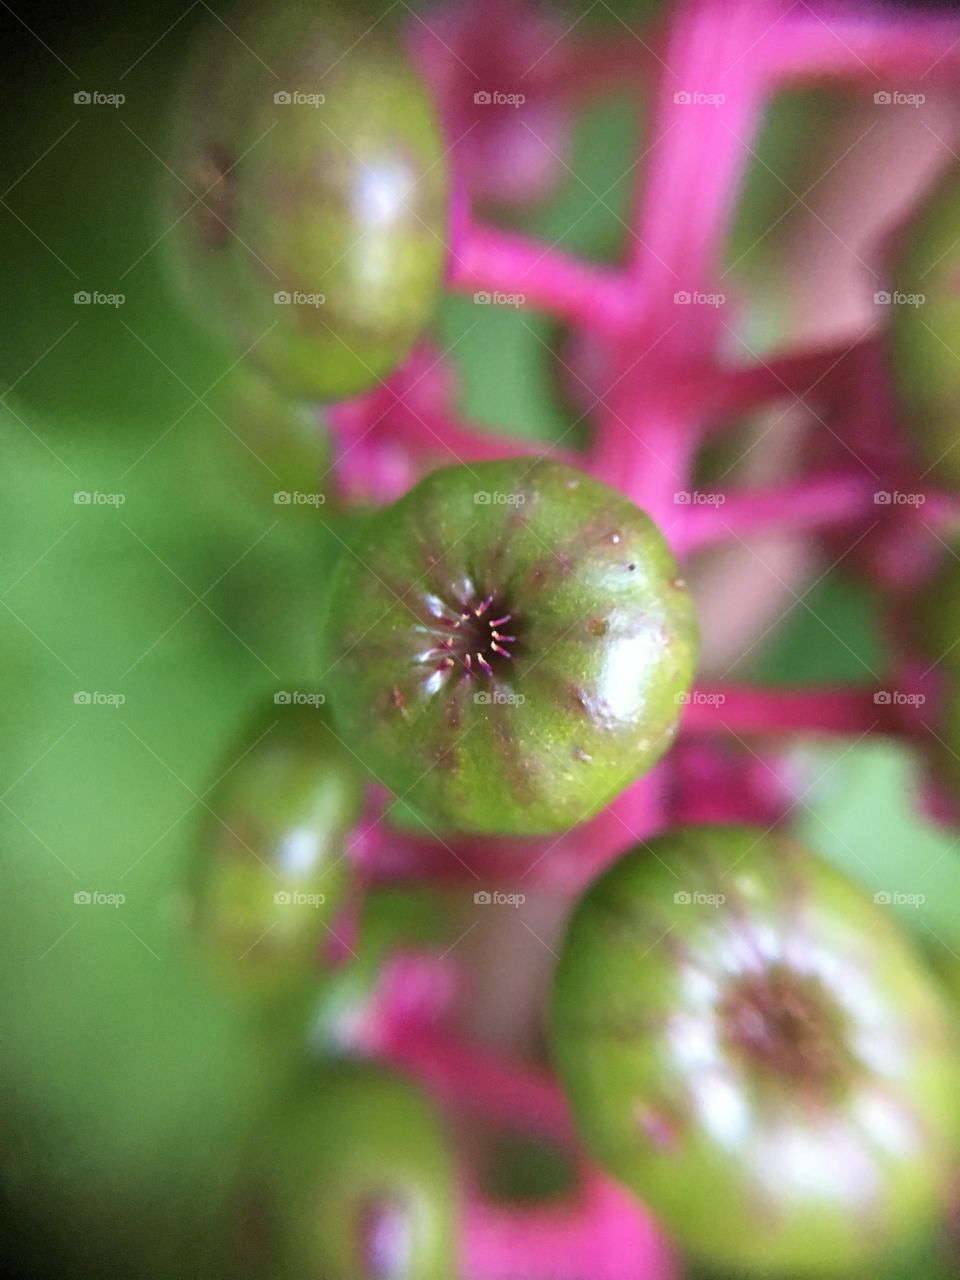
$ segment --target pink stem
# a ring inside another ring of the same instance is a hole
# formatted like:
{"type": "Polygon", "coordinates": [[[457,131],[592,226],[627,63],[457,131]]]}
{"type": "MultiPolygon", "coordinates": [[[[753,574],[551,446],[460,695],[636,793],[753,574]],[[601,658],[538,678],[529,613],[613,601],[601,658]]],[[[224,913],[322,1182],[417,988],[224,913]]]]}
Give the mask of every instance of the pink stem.
{"type": "Polygon", "coordinates": [[[676,291],[704,290],[716,278],[739,185],[750,158],[750,145],[761,118],[761,63],[747,54],[776,19],[780,0],[682,0],[676,10],[663,60],[667,72],[661,76],[649,165],[635,222],[637,233],[631,255],[631,276],[643,285],[645,307],[663,310],[676,291]],[[714,105],[701,99],[720,98],[714,105]]]}
{"type": "Polygon", "coordinates": [[[878,13],[876,7],[860,16],[846,17],[835,14],[824,20],[802,7],[800,13],[792,13],[780,23],[781,37],[767,55],[768,74],[779,83],[841,76],[846,83],[860,81],[876,92],[891,89],[890,76],[900,92],[918,92],[940,80],[953,80],[960,65],[960,22],[955,18],[914,16],[908,20],[878,13]]]}
{"type": "Polygon", "coordinates": [[[463,1253],[464,1280],[608,1280],[669,1280],[678,1274],[676,1260],[663,1234],[643,1207],[610,1179],[589,1170],[579,1197],[527,1208],[492,1204],[472,1195],[467,1204],[463,1253]]]}
{"type": "Polygon", "coordinates": [[[851,344],[849,342],[797,352],[776,352],[762,362],[723,371],[716,376],[712,404],[717,420],[722,421],[726,418],[783,398],[802,398],[815,390],[819,398],[843,385],[850,368],[863,359],[866,352],[878,350],[878,343],[870,338],[851,344]]]}
{"type": "Polygon", "coordinates": [[[544,310],[560,318],[588,325],[600,332],[609,334],[621,331],[633,311],[636,296],[615,274],[583,263],[558,249],[513,233],[473,224],[466,229],[453,266],[449,287],[468,294],[521,296],[525,305],[544,310]]]}
{"type": "Polygon", "coordinates": [[[536,1132],[547,1138],[566,1144],[574,1143],[574,1132],[567,1102],[560,1088],[549,1075],[498,1057],[476,1045],[419,1027],[412,1033],[402,1026],[394,1023],[379,1045],[380,1054],[393,1066],[409,1072],[438,1097],[459,1111],[479,1112],[490,1124],[536,1132]]]}
{"type": "Polygon", "coordinates": [[[752,824],[766,829],[782,821],[788,816],[805,784],[797,765],[783,752],[771,749],[771,743],[765,743],[761,754],[731,736],[714,734],[708,736],[684,735],[671,756],[673,786],[669,815],[669,825],[726,824],[752,824]]]}
{"type": "Polygon", "coordinates": [[[859,520],[878,519],[883,509],[875,500],[877,485],[872,479],[838,475],[826,475],[797,482],[782,489],[727,494],[702,491],[690,492],[682,528],[675,541],[686,555],[726,540],[744,538],[752,535],[814,530],[859,520]]]}
{"type": "Polygon", "coordinates": [[[892,707],[874,699],[883,692],[866,687],[830,686],[792,689],[719,683],[698,685],[689,696],[682,727],[686,733],[716,733],[735,732],[739,734],[771,733],[778,734],[822,733],[857,735],[870,731],[902,732],[892,707]]]}
{"type": "MultiPolygon", "coordinates": [[[[656,401],[640,403],[639,410],[632,395],[633,385],[624,384],[624,394],[609,396],[589,467],[593,474],[624,493],[654,520],[672,545],[680,535],[680,517],[686,509],[677,502],[677,495],[687,490],[687,479],[696,442],[694,426],[687,417],[679,415],[672,407],[659,414],[656,401]]],[[[642,364],[631,371],[631,376],[644,375],[642,364]]]]}

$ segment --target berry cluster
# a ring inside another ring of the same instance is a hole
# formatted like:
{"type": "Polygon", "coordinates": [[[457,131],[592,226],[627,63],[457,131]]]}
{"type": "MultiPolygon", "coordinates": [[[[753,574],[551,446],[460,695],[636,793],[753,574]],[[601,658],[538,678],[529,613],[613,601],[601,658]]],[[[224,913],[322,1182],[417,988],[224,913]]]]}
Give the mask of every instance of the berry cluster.
{"type": "MultiPolygon", "coordinates": [[[[774,829],[790,814],[790,790],[742,735],[924,733],[955,760],[954,717],[927,726],[872,688],[783,690],[693,683],[699,632],[684,575],[695,552],[760,532],[858,533],[863,562],[887,586],[915,590],[933,571],[931,530],[881,493],[920,492],[942,533],[959,515],[952,497],[924,482],[956,483],[959,187],[951,175],[898,235],[890,287],[931,296],[926,313],[898,307],[884,336],[733,365],[718,304],[721,258],[756,124],[773,89],[820,77],[860,83],[866,69],[949,81],[960,63],[955,22],[892,16],[821,18],[803,5],[681,0],[656,33],[656,46],[565,25],[518,0],[450,6],[397,30],[386,13],[318,13],[290,1],[237,15],[249,59],[219,30],[188,69],[172,144],[173,165],[205,193],[181,213],[172,269],[199,313],[265,381],[250,396],[259,426],[320,402],[331,427],[339,560],[319,589],[318,631],[325,709],[282,708],[255,730],[217,800],[196,893],[195,932],[215,969],[271,1010],[323,990],[310,1039],[323,1067],[254,1144],[238,1180],[236,1214],[258,1226],[243,1263],[252,1274],[537,1280],[634,1280],[672,1275],[671,1241],[718,1265],[770,1274],[861,1275],[942,1223],[958,1159],[956,1030],[948,1001],[893,918],[853,883],[774,829]],[[464,974],[453,937],[434,921],[410,939],[395,921],[378,942],[369,918],[387,882],[447,884],[480,866],[513,888],[541,885],[575,908],[553,979],[549,1037],[557,1079],[536,1056],[508,1063],[453,1030],[464,974]],[[422,337],[442,287],[524,301],[567,326],[568,365],[593,431],[584,449],[541,454],[460,419],[450,363],[422,337]],[[641,191],[622,267],[601,267],[478,216],[541,196],[557,178],[574,105],[608,82],[659,86],[641,191]],[[695,467],[730,417],[814,392],[827,431],[785,487],[696,502],[695,467]],[[457,1163],[430,1102],[383,1068],[403,1069],[454,1114],[549,1140],[575,1165],[575,1188],[546,1205],[496,1204],[465,1155],[457,1163]],[[555,161],[523,171],[524,118],[494,113],[491,88],[516,75],[528,89],[555,161]],[[726,94],[692,91],[735,64],[726,94]]],[[[953,609],[927,629],[930,663],[956,643],[953,609]]],[[[960,697],[960,666],[946,661],[938,708],[960,697]]],[[[223,1248],[236,1260],[236,1219],[223,1248]]]]}

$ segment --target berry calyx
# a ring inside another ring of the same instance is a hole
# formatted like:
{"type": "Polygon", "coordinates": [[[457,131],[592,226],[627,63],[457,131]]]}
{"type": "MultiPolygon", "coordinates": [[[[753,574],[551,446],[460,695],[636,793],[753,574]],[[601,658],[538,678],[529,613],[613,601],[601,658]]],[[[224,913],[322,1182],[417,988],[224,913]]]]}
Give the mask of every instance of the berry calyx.
{"type": "Polygon", "coordinates": [[[165,211],[177,281],[201,318],[290,396],[326,400],[352,395],[373,385],[402,362],[426,322],[438,295],[445,261],[447,177],[439,128],[425,90],[398,43],[381,26],[334,4],[316,8],[285,0],[277,5],[261,4],[212,24],[188,67],[173,130],[165,211]]]}
{"type": "Polygon", "coordinates": [[[374,516],[354,547],[342,557],[333,581],[323,635],[323,662],[337,726],[374,776],[421,811],[428,822],[471,832],[547,833],[584,821],[656,761],[670,745],[693,673],[697,642],[692,603],[664,540],[650,519],[623,496],[569,467],[547,460],[515,459],[435,471],[398,502],[374,516]]]}
{"type": "Polygon", "coordinates": [[[857,1275],[883,1252],[908,1247],[942,1212],[958,1147],[954,1116],[958,1077],[953,1019],[931,976],[895,923],[862,889],[782,835],[746,827],[682,828],[627,853],[591,887],[574,912],[557,973],[553,1001],[553,1054],[583,1137],[598,1159],[657,1211],[684,1245],[721,1266],[756,1269],[759,1274],[857,1275]]]}

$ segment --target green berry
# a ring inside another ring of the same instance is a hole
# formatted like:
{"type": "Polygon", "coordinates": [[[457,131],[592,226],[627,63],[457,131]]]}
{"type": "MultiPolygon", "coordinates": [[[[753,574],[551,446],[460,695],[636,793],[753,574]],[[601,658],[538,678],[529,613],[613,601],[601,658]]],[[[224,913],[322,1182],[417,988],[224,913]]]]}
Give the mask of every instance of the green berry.
{"type": "Polygon", "coordinates": [[[444,1126],[427,1098],[407,1082],[373,1068],[350,1064],[318,1074],[270,1120],[251,1155],[244,1207],[246,1219],[257,1224],[256,1234],[245,1246],[242,1275],[270,1276],[272,1280],[449,1280],[456,1272],[456,1181],[452,1153],[444,1126]]]}
{"type": "Polygon", "coordinates": [[[696,659],[696,629],[690,597],[659,531],[646,515],[620,494],[568,467],[546,460],[515,459],[435,471],[392,506],[373,517],[351,551],[342,556],[331,589],[324,639],[324,660],[336,722],[372,774],[439,826],[486,833],[548,833],[586,820],[659,758],[672,740],[696,659]]]}
{"type": "Polygon", "coordinates": [[[227,25],[213,20],[190,65],[179,102],[169,166],[182,181],[166,178],[165,217],[175,225],[169,236],[180,286],[205,321],[291,396],[332,400],[362,391],[393,370],[406,355],[428,319],[438,294],[445,261],[447,177],[439,128],[428,98],[397,39],[349,8],[282,0],[233,15],[227,25]]]}
{"type": "Polygon", "coordinates": [[[890,354],[896,392],[921,464],[952,488],[960,484],[960,413],[960,363],[955,352],[960,351],[960,167],[953,167],[922,206],[905,231],[894,267],[895,292],[890,303],[890,354]]]}
{"type": "Polygon", "coordinates": [[[344,855],[347,835],[359,815],[363,787],[351,760],[328,727],[324,711],[310,706],[277,705],[236,745],[224,763],[222,777],[211,795],[196,874],[193,926],[198,946],[212,970],[228,985],[244,991],[278,994],[299,990],[314,977],[315,958],[332,919],[343,900],[348,870],[344,855]]]}
{"type": "Polygon", "coordinates": [[[597,1158],[659,1213],[680,1242],[719,1265],[770,1275],[875,1275],[878,1259],[924,1233],[942,1212],[957,1151],[958,1068],[952,1019],[931,976],[897,925],[859,886],[782,835],[750,828],[684,828],[630,851],[594,884],[576,909],[564,945],[553,998],[553,1053],[582,1134],[597,1158]]]}

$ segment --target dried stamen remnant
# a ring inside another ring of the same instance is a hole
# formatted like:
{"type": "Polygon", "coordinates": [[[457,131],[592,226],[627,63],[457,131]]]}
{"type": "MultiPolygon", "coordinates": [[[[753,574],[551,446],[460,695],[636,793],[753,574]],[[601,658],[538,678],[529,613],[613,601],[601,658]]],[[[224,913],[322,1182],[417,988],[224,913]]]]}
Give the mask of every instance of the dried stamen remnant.
{"type": "Polygon", "coordinates": [[[779,965],[759,975],[752,975],[735,984],[720,1006],[720,1016],[727,1044],[750,1070],[767,1072],[776,1080],[820,1096],[841,1089],[856,1065],[845,1045],[845,1028],[841,1013],[827,990],[819,982],[779,965]]]}
{"type": "Polygon", "coordinates": [[[461,599],[451,606],[433,592],[424,600],[434,643],[427,646],[418,656],[417,661],[428,665],[432,673],[426,682],[428,691],[433,691],[450,678],[459,675],[462,680],[494,678],[503,661],[512,662],[514,655],[513,647],[518,641],[517,629],[510,612],[501,612],[504,606],[495,593],[480,596],[469,579],[461,584],[461,599]],[[443,630],[438,634],[437,625],[443,630]]]}

